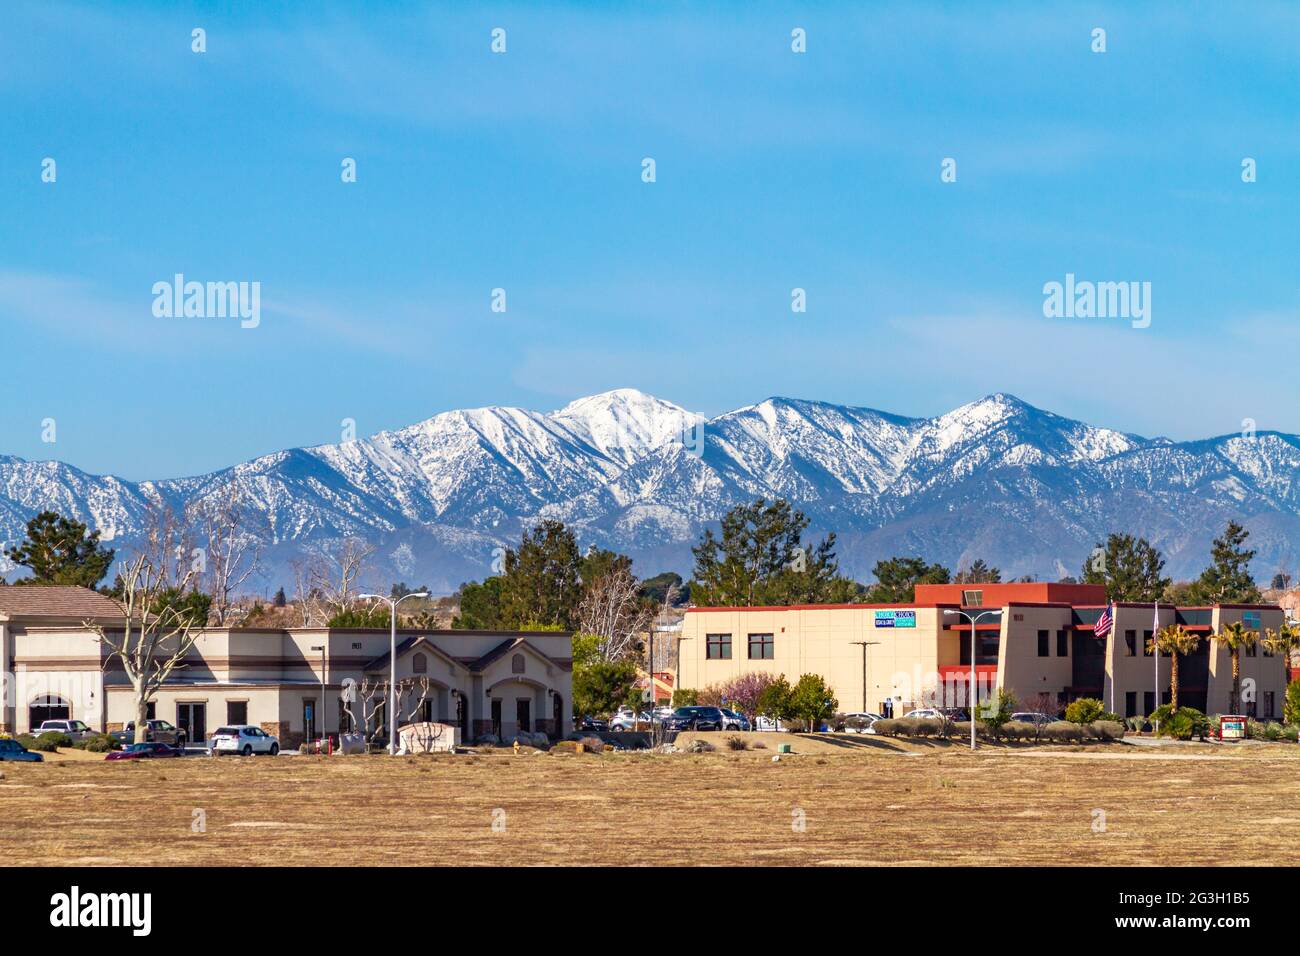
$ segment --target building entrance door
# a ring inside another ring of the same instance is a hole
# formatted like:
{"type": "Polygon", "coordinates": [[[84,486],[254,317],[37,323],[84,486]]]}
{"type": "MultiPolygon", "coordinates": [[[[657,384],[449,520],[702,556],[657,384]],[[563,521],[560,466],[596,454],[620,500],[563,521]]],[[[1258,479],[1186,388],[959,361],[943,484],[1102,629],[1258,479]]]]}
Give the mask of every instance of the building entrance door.
{"type": "Polygon", "coordinates": [[[186,742],[202,743],[206,742],[206,704],[199,702],[177,703],[177,725],[186,732],[186,742]]]}
{"type": "Polygon", "coordinates": [[[531,701],[525,698],[517,699],[516,714],[517,730],[520,732],[531,732],[531,701]]]}

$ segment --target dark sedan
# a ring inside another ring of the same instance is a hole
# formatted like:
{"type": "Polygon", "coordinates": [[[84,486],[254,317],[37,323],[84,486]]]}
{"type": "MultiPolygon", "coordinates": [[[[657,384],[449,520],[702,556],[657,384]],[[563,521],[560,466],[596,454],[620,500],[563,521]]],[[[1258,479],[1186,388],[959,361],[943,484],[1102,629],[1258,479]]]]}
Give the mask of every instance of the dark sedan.
{"type": "Polygon", "coordinates": [[[23,762],[44,762],[42,754],[28,750],[15,739],[0,739],[0,761],[23,762]]]}
{"type": "Polygon", "coordinates": [[[182,749],[159,742],[130,743],[123,750],[108,753],[104,759],[111,761],[183,757],[184,753],[182,749]]]}
{"type": "Polygon", "coordinates": [[[725,717],[720,708],[707,706],[686,706],[678,708],[664,720],[663,725],[666,730],[673,731],[695,730],[700,731],[721,731],[724,726],[725,717]]]}

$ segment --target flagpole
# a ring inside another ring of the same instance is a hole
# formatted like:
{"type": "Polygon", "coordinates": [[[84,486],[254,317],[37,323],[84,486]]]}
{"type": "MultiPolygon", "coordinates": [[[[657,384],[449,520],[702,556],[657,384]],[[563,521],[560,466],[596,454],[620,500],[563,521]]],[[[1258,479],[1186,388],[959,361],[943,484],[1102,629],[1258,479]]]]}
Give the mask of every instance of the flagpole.
{"type": "MultiPolygon", "coordinates": [[[[1110,668],[1111,690],[1111,712],[1116,714],[1115,705],[1115,683],[1114,672],[1117,649],[1117,640],[1112,640],[1110,646],[1111,653],[1108,658],[1110,668]]],[[[1108,637],[1112,637],[1118,634],[1117,619],[1114,603],[1112,601],[1112,623],[1108,637]]]]}
{"type": "MultiPolygon", "coordinates": [[[[1153,605],[1153,650],[1155,681],[1154,692],[1155,706],[1153,712],[1158,710],[1160,706],[1159,673],[1159,648],[1156,639],[1159,630],[1158,615],[1158,598],[1153,605]]],[[[1154,731],[1158,736],[1158,719],[1154,724],[1154,731]]]]}

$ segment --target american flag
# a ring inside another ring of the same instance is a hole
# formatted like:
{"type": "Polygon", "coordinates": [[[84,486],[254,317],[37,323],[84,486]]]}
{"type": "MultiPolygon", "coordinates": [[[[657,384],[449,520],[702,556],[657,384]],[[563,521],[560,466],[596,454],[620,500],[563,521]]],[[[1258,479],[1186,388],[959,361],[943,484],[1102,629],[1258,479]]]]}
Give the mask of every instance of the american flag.
{"type": "Polygon", "coordinates": [[[1109,634],[1113,621],[1110,608],[1108,605],[1099,618],[1094,626],[1094,633],[1099,638],[1104,638],[1109,634]]]}

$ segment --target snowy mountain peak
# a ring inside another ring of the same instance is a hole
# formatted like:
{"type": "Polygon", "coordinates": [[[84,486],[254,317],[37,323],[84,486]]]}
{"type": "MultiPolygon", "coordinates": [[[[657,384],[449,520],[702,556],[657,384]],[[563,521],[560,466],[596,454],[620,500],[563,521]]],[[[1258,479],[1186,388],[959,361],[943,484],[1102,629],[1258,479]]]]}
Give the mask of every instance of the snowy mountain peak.
{"type": "Polygon", "coordinates": [[[654,397],[635,389],[621,388],[576,400],[548,416],[550,420],[565,429],[609,458],[625,466],[630,465],[654,449],[673,441],[681,441],[703,417],[672,403],[654,397]]]}

